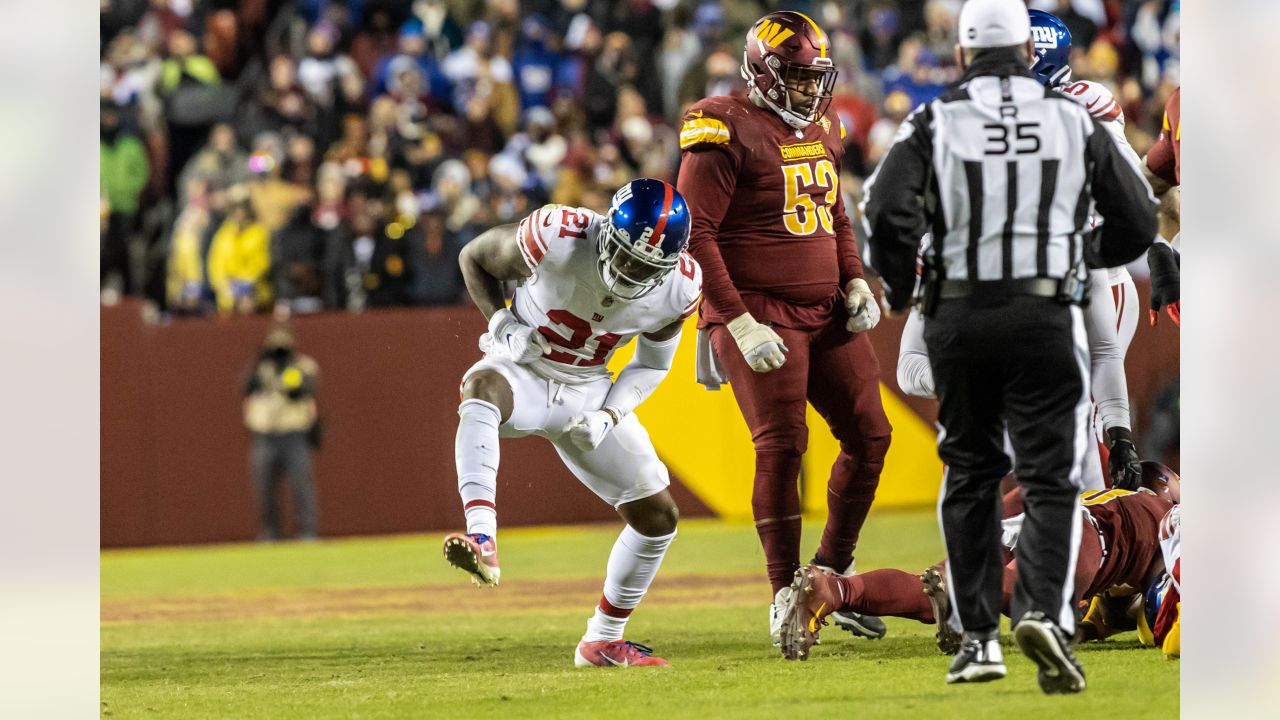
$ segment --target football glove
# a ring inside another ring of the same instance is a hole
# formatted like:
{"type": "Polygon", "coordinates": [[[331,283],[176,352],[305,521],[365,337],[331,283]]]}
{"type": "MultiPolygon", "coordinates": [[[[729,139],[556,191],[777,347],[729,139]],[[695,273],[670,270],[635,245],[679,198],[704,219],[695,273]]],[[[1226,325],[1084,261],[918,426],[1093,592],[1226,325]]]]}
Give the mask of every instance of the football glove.
{"type": "Polygon", "coordinates": [[[575,415],[566,426],[571,442],[582,451],[596,450],[616,424],[618,418],[608,408],[597,411],[591,411],[575,415]]]}
{"type": "Polygon", "coordinates": [[[1142,469],[1140,460],[1132,440],[1131,432],[1126,428],[1117,427],[1107,430],[1111,441],[1108,448],[1108,472],[1113,487],[1124,490],[1135,490],[1141,485],[1142,477],[1142,469]]]}
{"type": "Polygon", "coordinates": [[[879,321],[881,316],[880,306],[865,280],[858,278],[850,281],[846,287],[845,305],[849,315],[845,328],[852,333],[865,332],[875,327],[879,321]]]}
{"type": "Polygon", "coordinates": [[[1156,325],[1159,311],[1166,306],[1178,304],[1180,297],[1180,256],[1167,242],[1155,241],[1147,252],[1147,260],[1151,275],[1150,318],[1151,325],[1156,325]]]}
{"type": "Polygon", "coordinates": [[[527,364],[540,357],[550,349],[549,341],[534,329],[523,323],[509,310],[504,308],[499,310],[489,319],[489,332],[490,340],[488,349],[482,336],[481,348],[487,352],[496,350],[518,364],[527,364]]]}
{"type": "Polygon", "coordinates": [[[748,364],[756,372],[768,372],[782,366],[785,361],[785,354],[788,349],[780,336],[771,328],[756,321],[749,312],[732,320],[726,325],[748,364]]]}

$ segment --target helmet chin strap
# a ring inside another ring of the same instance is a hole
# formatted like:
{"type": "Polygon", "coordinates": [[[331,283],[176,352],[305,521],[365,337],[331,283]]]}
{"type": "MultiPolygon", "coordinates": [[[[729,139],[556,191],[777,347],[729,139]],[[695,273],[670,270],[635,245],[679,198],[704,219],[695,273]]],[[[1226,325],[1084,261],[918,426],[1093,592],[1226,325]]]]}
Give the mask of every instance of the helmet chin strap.
{"type": "Polygon", "coordinates": [[[804,130],[813,122],[790,109],[784,108],[768,98],[757,88],[753,80],[748,80],[749,92],[749,98],[758,106],[763,105],[777,114],[786,123],[795,130],[804,130]]]}

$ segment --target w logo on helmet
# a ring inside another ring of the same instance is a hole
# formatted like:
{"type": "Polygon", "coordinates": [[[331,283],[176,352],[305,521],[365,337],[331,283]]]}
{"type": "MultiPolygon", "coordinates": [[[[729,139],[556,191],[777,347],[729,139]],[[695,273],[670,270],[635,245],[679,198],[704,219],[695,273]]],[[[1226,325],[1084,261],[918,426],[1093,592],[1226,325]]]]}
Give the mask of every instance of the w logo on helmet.
{"type": "Polygon", "coordinates": [[[767,19],[763,19],[758,25],[755,34],[755,38],[774,48],[796,33],[792,30],[783,27],[777,23],[767,19]]]}

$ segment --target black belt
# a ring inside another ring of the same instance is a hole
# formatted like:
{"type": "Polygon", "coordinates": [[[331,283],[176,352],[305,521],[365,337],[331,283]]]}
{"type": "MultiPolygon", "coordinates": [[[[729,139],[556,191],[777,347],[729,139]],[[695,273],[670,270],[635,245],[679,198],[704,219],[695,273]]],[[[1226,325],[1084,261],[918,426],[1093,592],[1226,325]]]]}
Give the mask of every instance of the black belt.
{"type": "Polygon", "coordinates": [[[1055,298],[1059,296],[1061,281],[1053,278],[1029,278],[1025,279],[983,281],[955,280],[942,280],[939,296],[942,299],[954,299],[975,296],[1021,295],[1048,298],[1055,298]]]}

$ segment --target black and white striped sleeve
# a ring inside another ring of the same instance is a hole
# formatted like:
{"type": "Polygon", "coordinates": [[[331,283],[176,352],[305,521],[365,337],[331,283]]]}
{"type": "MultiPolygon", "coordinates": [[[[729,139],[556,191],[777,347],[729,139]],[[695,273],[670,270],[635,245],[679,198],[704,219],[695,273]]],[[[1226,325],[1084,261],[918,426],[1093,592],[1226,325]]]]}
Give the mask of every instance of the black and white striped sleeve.
{"type": "Polygon", "coordinates": [[[1094,131],[1086,143],[1086,162],[1090,168],[1090,181],[1097,212],[1105,221],[1086,246],[1086,260],[1091,268],[1105,268],[1122,266],[1142,256],[1150,246],[1157,234],[1157,203],[1140,167],[1127,158],[1096,119],[1092,119],[1094,131]]]}
{"type": "Polygon", "coordinates": [[[931,177],[932,148],[930,122],[932,112],[928,104],[917,107],[903,122],[893,143],[864,187],[863,220],[869,237],[870,253],[869,261],[883,279],[890,308],[897,310],[907,306],[915,285],[917,252],[921,238],[929,229],[924,202],[924,196],[931,177]]]}

